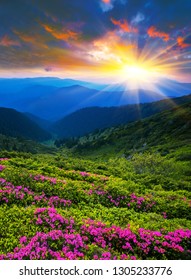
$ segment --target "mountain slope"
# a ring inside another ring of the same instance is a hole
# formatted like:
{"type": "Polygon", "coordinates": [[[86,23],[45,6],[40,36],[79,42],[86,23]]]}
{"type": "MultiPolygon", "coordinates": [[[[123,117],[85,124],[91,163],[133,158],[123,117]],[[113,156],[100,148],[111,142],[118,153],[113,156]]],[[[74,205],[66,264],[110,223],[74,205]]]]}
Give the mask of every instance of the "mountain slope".
{"type": "Polygon", "coordinates": [[[26,116],[35,123],[43,129],[45,130],[49,130],[49,128],[52,124],[53,123],[45,119],[43,119],[34,115],[30,113],[27,112],[23,114],[26,116]]]}
{"type": "Polygon", "coordinates": [[[12,137],[5,135],[0,134],[0,151],[1,156],[6,157],[11,151],[12,153],[13,154],[18,152],[27,153],[38,154],[42,154],[46,153],[53,154],[56,152],[56,148],[55,147],[51,147],[42,143],[32,140],[19,137],[12,137]]]}
{"type": "Polygon", "coordinates": [[[154,147],[160,149],[164,152],[166,152],[170,149],[176,149],[176,148],[190,145],[191,133],[191,102],[178,106],[177,106],[172,109],[157,114],[151,117],[114,128],[106,129],[79,139],[75,147],[75,151],[85,154],[88,153],[92,153],[102,151],[102,155],[104,150],[108,152],[129,154],[136,151],[142,151],[154,147]]]}
{"type": "Polygon", "coordinates": [[[23,114],[13,109],[5,108],[0,107],[0,134],[1,134],[14,137],[22,137],[28,139],[39,141],[43,141],[47,140],[51,138],[51,135],[40,127],[26,116],[23,114]]]}
{"type": "Polygon", "coordinates": [[[127,123],[138,120],[142,118],[148,117],[154,114],[173,108],[179,104],[191,101],[191,95],[173,99],[169,99],[160,101],[153,103],[149,103],[137,105],[136,104],[119,107],[103,108],[98,107],[94,107],[82,109],[73,113],[69,115],[57,122],[52,126],[52,130],[57,133],[58,137],[71,137],[82,136],[88,133],[92,132],[97,129],[101,129],[118,125],[127,123]]]}

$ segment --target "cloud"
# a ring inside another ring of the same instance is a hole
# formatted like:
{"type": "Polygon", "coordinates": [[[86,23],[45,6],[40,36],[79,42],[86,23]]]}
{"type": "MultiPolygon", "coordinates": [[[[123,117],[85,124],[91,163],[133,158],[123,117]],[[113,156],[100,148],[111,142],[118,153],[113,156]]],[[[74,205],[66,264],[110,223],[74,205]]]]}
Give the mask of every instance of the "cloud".
{"type": "Polygon", "coordinates": [[[173,4],[165,0],[102,0],[80,1],[73,0],[67,1],[57,0],[59,1],[19,0],[15,1],[9,0],[0,0],[1,19],[0,32],[0,58],[1,64],[0,69],[5,69],[30,68],[35,74],[36,69],[40,69],[44,75],[49,74],[55,75],[58,68],[63,68],[66,73],[68,69],[75,72],[83,70],[87,73],[92,68],[107,64],[116,65],[121,58],[122,64],[133,57],[135,53],[148,57],[154,53],[165,52],[166,59],[179,54],[189,53],[190,49],[186,49],[191,43],[187,37],[190,33],[190,8],[191,2],[188,0],[174,0],[173,4]],[[152,39],[148,43],[149,35],[152,39]],[[50,72],[52,66],[54,71],[50,72]],[[182,28],[185,32],[181,32],[182,28]]]}
{"type": "Polygon", "coordinates": [[[170,37],[169,34],[165,33],[166,32],[157,31],[156,27],[152,26],[147,30],[147,33],[150,37],[154,38],[158,38],[156,37],[163,39],[165,41],[169,41],[170,37]]]}
{"type": "Polygon", "coordinates": [[[112,9],[113,9],[114,6],[113,5],[112,0],[101,0],[101,1],[100,5],[103,12],[106,12],[112,9]]]}
{"type": "Polygon", "coordinates": [[[13,46],[20,46],[20,43],[17,41],[11,39],[6,35],[0,39],[0,46],[8,47],[13,46]]]}
{"type": "Polygon", "coordinates": [[[56,30],[50,26],[46,24],[42,24],[43,28],[55,38],[58,40],[66,41],[67,43],[70,39],[74,40],[78,39],[79,35],[80,34],[74,31],[69,30],[61,32],[56,30]]]}
{"type": "Polygon", "coordinates": [[[106,4],[110,4],[111,2],[111,0],[102,0],[102,2],[106,4]]]}
{"type": "Polygon", "coordinates": [[[33,36],[31,36],[27,34],[19,32],[15,30],[14,29],[14,33],[19,37],[19,39],[26,43],[30,43],[35,44],[36,42],[36,38],[33,36]]]}
{"type": "Polygon", "coordinates": [[[13,30],[14,34],[16,34],[20,40],[24,43],[33,47],[34,48],[45,49],[49,48],[48,47],[45,42],[46,40],[47,39],[40,34],[27,34],[27,32],[23,32],[15,30],[13,30]]]}
{"type": "Polygon", "coordinates": [[[125,5],[127,2],[127,0],[100,0],[101,2],[100,4],[103,11],[104,12],[106,12],[113,9],[115,4],[120,4],[125,5]]]}
{"type": "Polygon", "coordinates": [[[124,19],[120,20],[116,20],[112,18],[111,17],[111,22],[115,25],[119,27],[123,32],[132,33],[137,33],[138,31],[138,29],[130,26],[127,21],[127,20],[124,19]]]}
{"type": "Polygon", "coordinates": [[[132,19],[131,24],[135,24],[135,25],[140,23],[141,22],[145,19],[145,17],[142,13],[138,12],[136,16],[132,19]]]}
{"type": "Polygon", "coordinates": [[[118,32],[112,31],[108,31],[103,37],[96,40],[89,44],[86,49],[83,56],[86,57],[88,55],[91,62],[98,62],[102,64],[103,65],[113,65],[112,67],[119,65],[126,59],[127,54],[130,56],[132,52],[136,49],[136,45],[131,42],[131,40],[125,40],[125,43],[122,39],[121,36],[119,36],[118,32]]]}
{"type": "Polygon", "coordinates": [[[177,43],[179,47],[184,48],[186,48],[191,46],[191,44],[185,43],[185,39],[182,37],[178,37],[177,39],[177,43]]]}

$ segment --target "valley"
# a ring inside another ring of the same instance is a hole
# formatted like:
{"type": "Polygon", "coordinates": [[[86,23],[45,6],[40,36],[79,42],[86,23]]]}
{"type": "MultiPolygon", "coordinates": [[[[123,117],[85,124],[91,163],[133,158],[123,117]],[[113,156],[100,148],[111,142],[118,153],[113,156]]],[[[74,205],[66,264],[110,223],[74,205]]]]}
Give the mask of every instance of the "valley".
{"type": "Polygon", "coordinates": [[[29,259],[84,260],[117,260],[190,259],[191,225],[190,207],[191,199],[190,164],[191,156],[190,97],[186,96],[181,100],[177,99],[179,104],[162,102],[166,110],[157,110],[162,107],[154,103],[150,105],[156,113],[148,117],[117,126],[99,130],[78,138],[59,139],[53,144],[45,145],[29,139],[1,135],[0,140],[1,149],[0,156],[0,259],[19,260],[29,259]]]}

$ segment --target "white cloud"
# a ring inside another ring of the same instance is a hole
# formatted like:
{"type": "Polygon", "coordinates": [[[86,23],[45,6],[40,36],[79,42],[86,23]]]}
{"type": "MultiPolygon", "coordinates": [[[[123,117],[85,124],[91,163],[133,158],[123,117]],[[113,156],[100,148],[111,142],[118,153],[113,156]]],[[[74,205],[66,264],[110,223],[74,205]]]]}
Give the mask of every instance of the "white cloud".
{"type": "Polygon", "coordinates": [[[132,19],[131,24],[134,24],[135,25],[141,22],[145,19],[145,17],[142,13],[138,12],[136,16],[132,19]]]}
{"type": "Polygon", "coordinates": [[[100,4],[103,11],[104,12],[106,12],[114,8],[115,3],[117,3],[117,2],[123,5],[124,5],[126,4],[128,0],[110,0],[110,3],[105,3],[101,0],[101,3],[100,4]]]}
{"type": "Polygon", "coordinates": [[[100,4],[103,11],[104,12],[106,12],[112,9],[113,9],[113,4],[111,3],[107,3],[107,4],[103,2],[100,3],[102,4],[100,4]]]}

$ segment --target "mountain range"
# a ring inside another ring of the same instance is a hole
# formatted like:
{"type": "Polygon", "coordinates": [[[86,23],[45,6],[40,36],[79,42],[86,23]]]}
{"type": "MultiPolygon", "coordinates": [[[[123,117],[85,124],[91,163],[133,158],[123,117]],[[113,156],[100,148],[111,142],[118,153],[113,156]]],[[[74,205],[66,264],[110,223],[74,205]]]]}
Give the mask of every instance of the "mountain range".
{"type": "Polygon", "coordinates": [[[59,139],[83,136],[96,130],[112,127],[136,121],[154,115],[163,111],[172,109],[179,105],[191,102],[191,95],[187,95],[182,97],[171,99],[167,99],[150,103],[138,104],[115,107],[93,107],[81,109],[67,116],[56,122],[51,122],[36,116],[30,113],[25,113],[19,112],[14,109],[0,107],[0,134],[15,137],[21,137],[42,142],[51,139],[59,139]]]}
{"type": "Polygon", "coordinates": [[[179,97],[191,93],[191,84],[183,84],[168,80],[162,80],[160,87],[158,85],[158,90],[154,91],[145,90],[145,89],[134,90],[126,88],[126,85],[122,84],[101,85],[87,82],[67,79],[51,78],[37,78],[15,79],[0,79],[0,106],[15,109],[21,112],[26,112],[46,120],[56,121],[80,109],[97,106],[102,107],[122,106],[122,105],[152,102],[164,99],[168,97],[179,97]]]}

